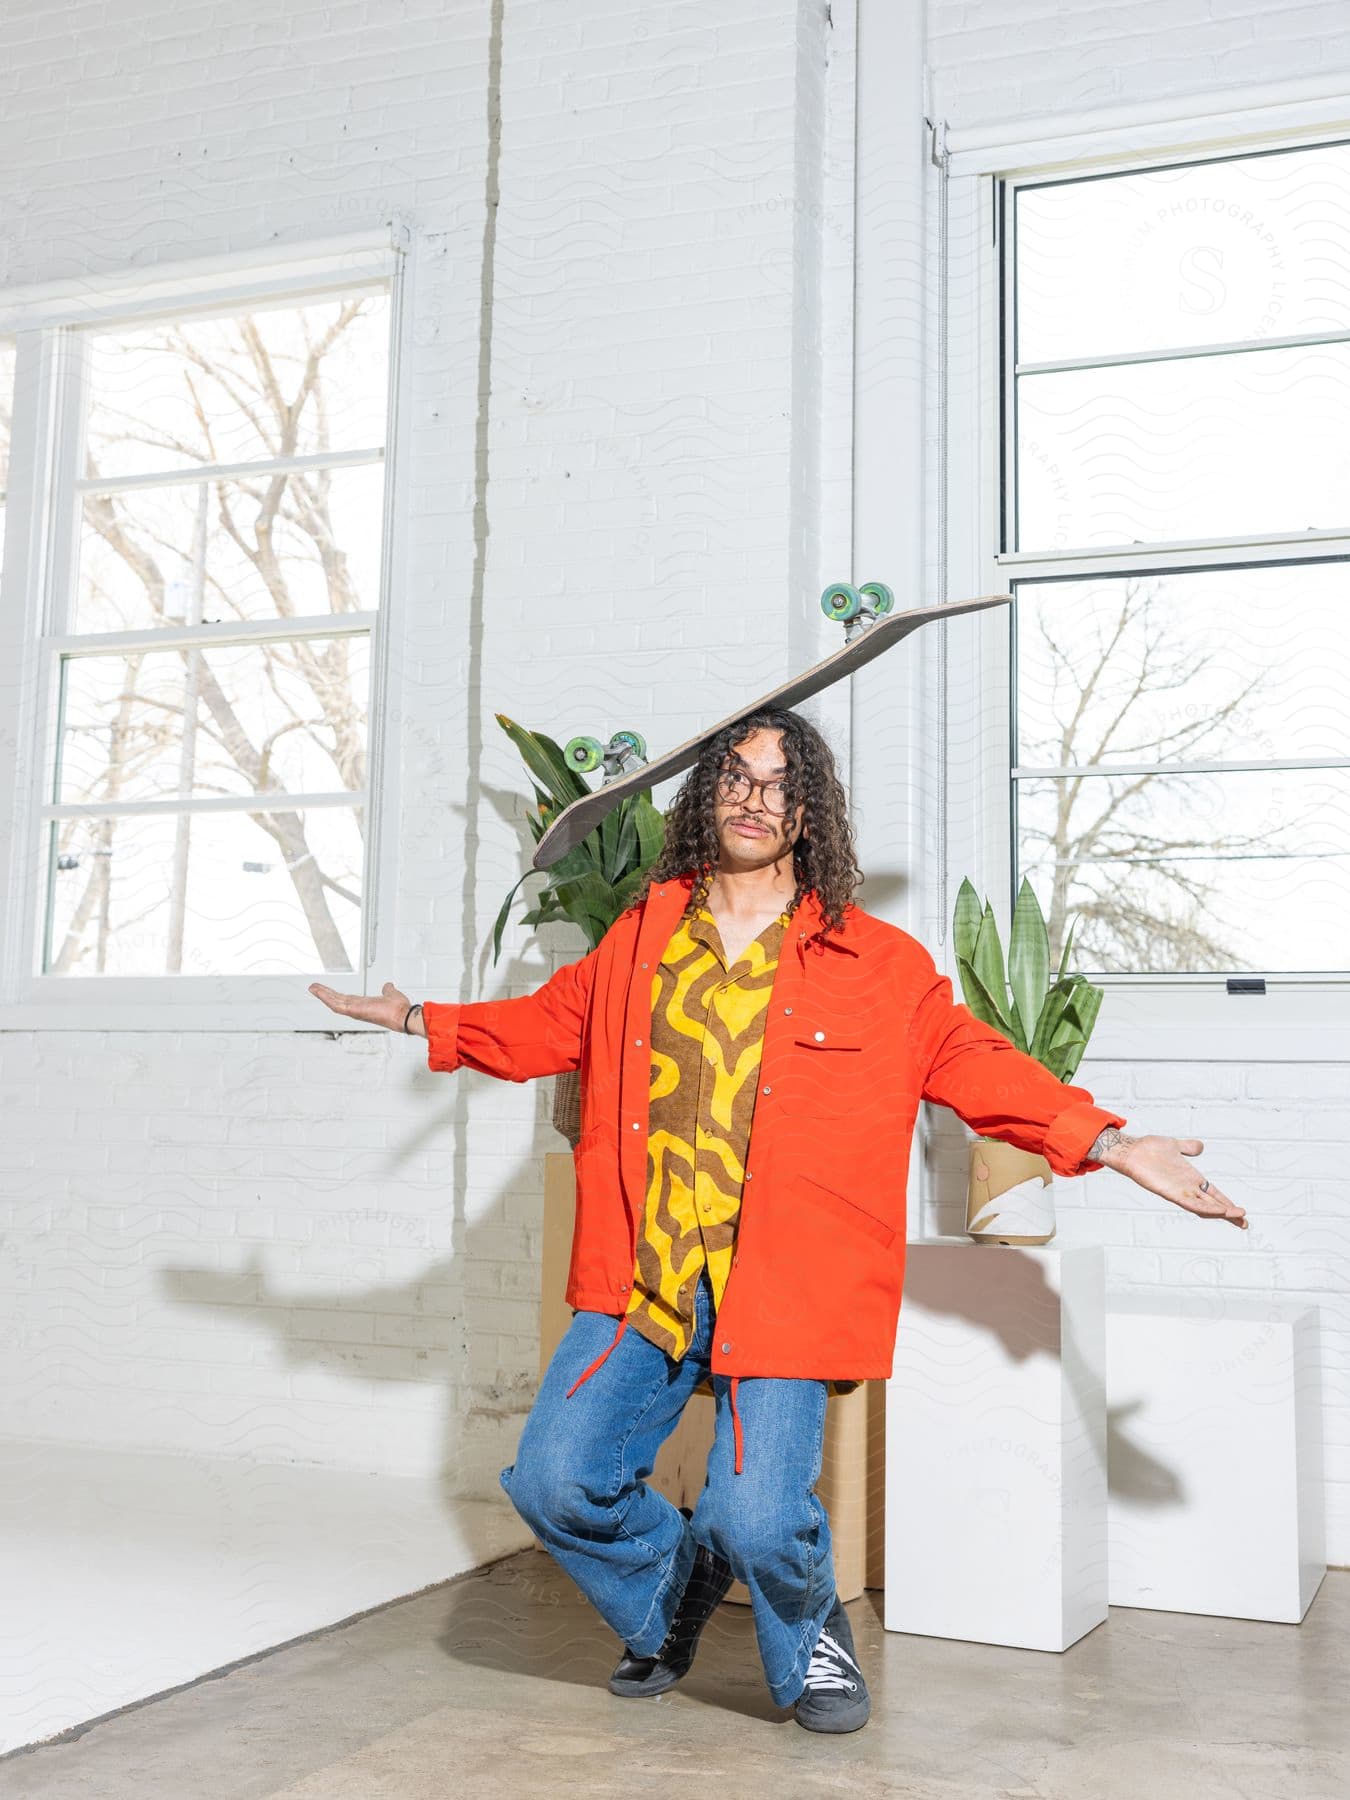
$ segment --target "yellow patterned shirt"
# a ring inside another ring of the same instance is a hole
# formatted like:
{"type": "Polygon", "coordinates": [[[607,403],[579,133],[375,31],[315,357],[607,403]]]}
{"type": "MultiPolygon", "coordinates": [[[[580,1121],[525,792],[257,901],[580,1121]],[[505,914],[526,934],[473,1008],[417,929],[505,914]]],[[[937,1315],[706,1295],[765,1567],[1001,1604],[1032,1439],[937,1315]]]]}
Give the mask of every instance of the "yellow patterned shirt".
{"type": "MultiPolygon", "coordinates": [[[[680,920],[653,975],[647,1188],[628,1312],[628,1325],[678,1361],[692,1341],[695,1293],[705,1265],[716,1302],[720,1306],[734,1250],[768,1006],[790,910],[769,924],[730,967],[713,914],[704,906],[680,920]]],[[[857,1381],[830,1381],[830,1392],[851,1392],[857,1381]]],[[[794,1296],[783,1295],[785,1312],[794,1296]]]]}

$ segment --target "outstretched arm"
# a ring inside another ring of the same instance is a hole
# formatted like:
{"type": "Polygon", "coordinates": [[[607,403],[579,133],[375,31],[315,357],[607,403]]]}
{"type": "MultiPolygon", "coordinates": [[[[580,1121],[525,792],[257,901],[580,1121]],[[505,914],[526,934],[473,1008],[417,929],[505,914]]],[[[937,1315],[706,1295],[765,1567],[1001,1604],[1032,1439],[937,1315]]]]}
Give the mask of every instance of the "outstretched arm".
{"type": "Polygon", "coordinates": [[[1246,1213],[1193,1167],[1187,1159],[1204,1152],[1202,1140],[1155,1136],[1130,1137],[1114,1127],[1106,1127],[1088,1153],[1102,1164],[1129,1176],[1140,1185],[1191,1212],[1203,1216],[1224,1218],[1245,1230],[1247,1226],[1246,1213]]]}
{"type": "Polygon", "coordinates": [[[1185,1160],[1204,1151],[1201,1140],[1124,1134],[1125,1117],[1097,1106],[1088,1090],[1061,1082],[1046,1068],[953,998],[952,983],[923,951],[932,976],[914,1014],[910,1035],[923,1079],[922,1097],[948,1106],[977,1131],[1044,1156],[1056,1173],[1072,1176],[1109,1166],[1188,1211],[1204,1216],[1221,1217],[1245,1229],[1245,1213],[1185,1160]]]}
{"type": "Polygon", "coordinates": [[[464,1003],[425,1001],[409,1012],[410,1000],[390,982],[377,997],[345,995],[316,982],[308,990],[336,1012],[401,1031],[427,1039],[429,1069],[445,1073],[466,1066],[496,1077],[518,1082],[579,1067],[588,994],[599,950],[593,950],[585,957],[560,969],[535,993],[504,1000],[464,1003]]]}
{"type": "Polygon", "coordinates": [[[915,942],[926,963],[927,985],[911,1020],[910,1041],[922,1083],[922,1098],[950,1108],[977,1132],[1045,1157],[1056,1173],[1071,1177],[1102,1167],[1104,1162],[1093,1154],[1096,1143],[1107,1128],[1124,1126],[1126,1117],[1097,1105],[1088,1089],[1059,1081],[1041,1062],[1023,1052],[994,1027],[979,1019],[964,1003],[954,1003],[951,979],[937,971],[930,954],[915,942]]]}

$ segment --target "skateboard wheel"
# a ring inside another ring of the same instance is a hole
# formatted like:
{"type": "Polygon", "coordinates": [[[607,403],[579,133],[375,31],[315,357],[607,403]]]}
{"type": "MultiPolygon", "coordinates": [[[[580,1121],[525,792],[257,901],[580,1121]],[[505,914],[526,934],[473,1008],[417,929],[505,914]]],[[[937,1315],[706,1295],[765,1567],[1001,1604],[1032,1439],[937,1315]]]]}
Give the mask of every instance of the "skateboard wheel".
{"type": "Polygon", "coordinates": [[[564,748],[564,758],[570,767],[580,772],[590,772],[599,767],[603,759],[603,749],[596,737],[582,736],[569,740],[564,748]]]}
{"type": "Polygon", "coordinates": [[[870,582],[862,585],[859,591],[864,600],[870,602],[873,615],[880,618],[891,612],[895,604],[893,591],[885,584],[878,582],[870,582]]]}
{"type": "Polygon", "coordinates": [[[647,747],[645,739],[640,733],[633,730],[620,730],[613,734],[612,742],[616,745],[625,745],[629,747],[637,758],[645,761],[647,753],[647,747]]]}
{"type": "Polygon", "coordinates": [[[846,621],[855,618],[862,609],[862,598],[858,590],[848,584],[840,583],[826,587],[821,597],[821,608],[826,617],[836,621],[846,621]]]}

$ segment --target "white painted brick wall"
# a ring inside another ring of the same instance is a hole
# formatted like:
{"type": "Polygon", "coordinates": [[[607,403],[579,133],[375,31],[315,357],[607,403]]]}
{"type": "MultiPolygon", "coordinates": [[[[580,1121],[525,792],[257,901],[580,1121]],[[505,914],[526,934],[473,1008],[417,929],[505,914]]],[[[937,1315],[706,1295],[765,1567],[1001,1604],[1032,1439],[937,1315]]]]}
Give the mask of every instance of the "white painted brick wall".
{"type": "MultiPolygon", "coordinates": [[[[824,0],[506,5],[494,275],[486,583],[481,609],[473,596],[476,401],[482,301],[490,4],[419,0],[322,6],[111,4],[43,10],[17,0],[0,27],[0,284],[16,284],[336,234],[404,213],[421,235],[405,396],[412,423],[406,635],[394,644],[403,763],[397,952],[377,973],[416,993],[456,999],[528,991],[583,947],[569,932],[514,933],[498,967],[483,946],[529,840],[517,802],[523,771],[491,716],[497,709],[560,734],[632,721],[665,742],[734,700],[787,668],[788,577],[810,592],[838,569],[848,490],[833,473],[834,516],[820,500],[821,294],[829,280],[837,359],[849,284],[851,192],[835,170],[827,214],[822,166],[829,31],[824,0]]],[[[381,1036],[329,1036],[317,1001],[314,1034],[0,1032],[3,1346],[14,1380],[3,1428],[14,1435],[409,1472],[438,1469],[450,1490],[493,1495],[537,1381],[543,1153],[566,1148],[548,1125],[549,1090],[426,1072],[424,1047],[381,1036]]]]}
{"type": "MultiPolygon", "coordinates": [[[[482,618],[472,608],[475,412],[483,235],[489,5],[448,1],[179,7],[127,0],[52,9],[12,0],[0,30],[0,282],[23,282],[329,234],[405,211],[424,235],[406,397],[413,421],[407,638],[396,647],[403,686],[400,939],[386,979],[444,999],[528,991],[580,947],[558,930],[541,946],[517,932],[497,969],[482,946],[528,840],[512,804],[521,776],[492,711],[563,731],[634,721],[666,741],[816,648],[797,601],[848,564],[851,7],[778,0],[507,4],[495,269],[487,581],[482,618]]],[[[0,1032],[1,1344],[22,1375],[4,1425],[15,1434],[406,1472],[438,1468],[452,1490],[490,1495],[535,1387],[543,1153],[553,1147],[546,1089],[427,1074],[421,1044],[323,1033],[308,1035],[0,1032]]],[[[1250,1286],[1316,1302],[1325,1322],[1332,1559],[1350,1562],[1350,1313],[1346,1184],[1334,1176],[1349,1120],[1342,1069],[1086,1064],[1081,1079],[1140,1128],[1201,1135],[1209,1169],[1250,1207],[1254,1227],[1240,1245],[1106,1172],[1061,1187],[1063,1240],[1104,1242],[1112,1281],[1250,1286]]],[[[935,97],[953,124],[1009,119],[1350,65],[1342,8],[1180,0],[1113,6],[934,4],[929,9],[935,97]]],[[[939,1132],[932,1155],[960,1181],[960,1130],[939,1132]]]]}
{"type": "Polygon", "coordinates": [[[1319,0],[1315,4],[1252,0],[1142,0],[1129,6],[1082,0],[929,0],[927,16],[934,105],[954,128],[1042,117],[1051,129],[1056,115],[1239,87],[1350,69],[1350,14],[1338,0],[1319,0]]]}

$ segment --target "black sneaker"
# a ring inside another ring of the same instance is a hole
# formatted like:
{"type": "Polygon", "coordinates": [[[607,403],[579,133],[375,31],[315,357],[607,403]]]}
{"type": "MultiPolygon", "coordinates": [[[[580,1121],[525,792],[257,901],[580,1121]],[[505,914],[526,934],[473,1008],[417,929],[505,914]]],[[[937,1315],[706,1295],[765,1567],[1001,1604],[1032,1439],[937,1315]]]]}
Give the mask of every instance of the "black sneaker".
{"type": "Polygon", "coordinates": [[[867,1723],[870,1713],[870,1697],[856,1655],[850,1623],[837,1594],[820,1633],[807,1670],[803,1692],[795,1702],[796,1722],[811,1730],[842,1733],[858,1729],[867,1723]]]}
{"type": "MultiPolygon", "coordinates": [[[[700,1544],[697,1548],[690,1578],[664,1642],[656,1653],[641,1657],[627,1647],[608,1681],[609,1690],[622,1697],[651,1696],[665,1692],[686,1675],[692,1664],[700,1633],[732,1585],[733,1575],[727,1562],[700,1544]]],[[[680,1507],[686,1518],[692,1516],[690,1508],[680,1507]]]]}

